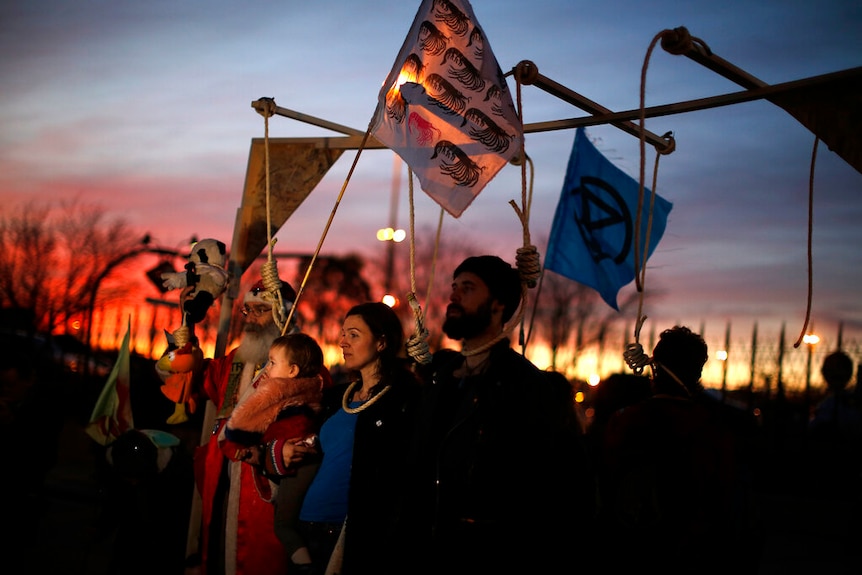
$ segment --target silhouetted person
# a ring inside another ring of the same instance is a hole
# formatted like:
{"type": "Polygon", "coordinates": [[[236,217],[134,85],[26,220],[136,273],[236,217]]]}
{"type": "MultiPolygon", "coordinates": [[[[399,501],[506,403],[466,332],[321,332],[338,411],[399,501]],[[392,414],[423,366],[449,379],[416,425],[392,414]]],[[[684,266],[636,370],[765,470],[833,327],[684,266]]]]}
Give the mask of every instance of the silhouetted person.
{"type": "Polygon", "coordinates": [[[596,388],[591,403],[592,415],[589,419],[585,435],[586,448],[597,477],[599,490],[605,485],[604,475],[603,450],[608,422],[615,413],[628,407],[639,403],[651,395],[650,379],[645,376],[628,373],[615,373],[602,380],[596,388]]]}
{"type": "Polygon", "coordinates": [[[733,437],[706,399],[700,381],[702,369],[708,358],[707,346],[702,337],[686,327],[677,326],[663,332],[653,352],[651,397],[615,413],[608,423],[605,444],[601,515],[604,530],[602,540],[610,543],[598,553],[622,568],[660,568],[663,573],[704,573],[755,572],[757,565],[748,554],[747,514],[739,511],[744,490],[738,485],[738,473],[733,437]]]}
{"type": "Polygon", "coordinates": [[[413,474],[405,504],[402,552],[408,556],[402,572],[415,574],[508,573],[549,573],[577,560],[576,547],[590,548],[582,539],[593,518],[594,486],[583,450],[582,431],[573,406],[572,387],[562,374],[542,371],[512,348],[505,327],[521,304],[522,284],[518,270],[494,255],[467,257],[454,271],[443,330],[449,338],[462,341],[461,352],[443,349],[436,351],[431,362],[421,368],[425,392],[417,420],[413,474]]]}
{"type": "Polygon", "coordinates": [[[827,386],[827,394],[815,408],[809,426],[810,435],[817,440],[824,440],[836,442],[857,442],[862,435],[862,414],[854,401],[853,394],[847,388],[853,375],[854,365],[850,357],[842,351],[835,351],[825,358],[821,368],[821,374],[827,386]]]}
{"type": "Polygon", "coordinates": [[[839,495],[849,489],[853,490],[858,489],[862,467],[862,411],[854,400],[853,394],[847,387],[853,375],[854,365],[850,357],[843,351],[835,351],[825,358],[821,368],[821,374],[827,386],[827,394],[815,408],[809,423],[809,446],[811,473],[826,486],[826,492],[834,495],[839,495]]]}
{"type": "Polygon", "coordinates": [[[600,431],[603,432],[608,421],[615,412],[631,405],[637,404],[651,395],[650,379],[645,376],[626,373],[614,373],[601,381],[594,392],[592,403],[593,414],[590,419],[587,432],[590,436],[600,431]]]}
{"type": "Polygon", "coordinates": [[[107,468],[103,485],[104,504],[102,520],[106,529],[113,533],[110,561],[107,572],[111,575],[143,575],[157,573],[181,575],[184,570],[185,542],[190,506],[188,494],[193,484],[192,466],[177,437],[164,431],[131,429],[118,437],[106,450],[107,468]]]}
{"type": "Polygon", "coordinates": [[[61,368],[52,362],[45,346],[35,338],[4,332],[0,337],[0,448],[3,454],[3,471],[0,475],[0,509],[5,523],[10,526],[0,543],[0,551],[18,552],[20,544],[28,540],[37,525],[44,492],[43,488],[46,476],[58,460],[59,438],[66,417],[61,368]]]}

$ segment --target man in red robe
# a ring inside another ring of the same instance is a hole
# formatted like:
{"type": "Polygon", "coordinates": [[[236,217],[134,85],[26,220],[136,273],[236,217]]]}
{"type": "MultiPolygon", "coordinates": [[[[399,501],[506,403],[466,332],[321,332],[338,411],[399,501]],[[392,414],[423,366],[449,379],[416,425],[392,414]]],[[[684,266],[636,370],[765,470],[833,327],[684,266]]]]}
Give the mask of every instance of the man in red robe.
{"type": "MultiPolygon", "coordinates": [[[[228,459],[220,449],[218,438],[232,411],[254,388],[257,377],[267,360],[271,342],[282,333],[273,318],[273,297],[259,281],[244,297],[243,313],[245,322],[241,344],[222,358],[205,360],[202,394],[214,404],[216,411],[215,421],[209,441],[199,447],[195,457],[195,473],[198,490],[201,495],[200,572],[204,575],[284,575],[288,568],[286,553],[273,528],[274,511],[272,504],[260,496],[255,484],[254,469],[251,465],[228,459]]],[[[291,306],[296,294],[288,284],[282,282],[281,299],[285,306],[291,306]]],[[[270,453],[281,458],[281,450],[268,445],[270,453]]],[[[289,462],[279,461],[275,464],[286,467],[289,462]]]]}

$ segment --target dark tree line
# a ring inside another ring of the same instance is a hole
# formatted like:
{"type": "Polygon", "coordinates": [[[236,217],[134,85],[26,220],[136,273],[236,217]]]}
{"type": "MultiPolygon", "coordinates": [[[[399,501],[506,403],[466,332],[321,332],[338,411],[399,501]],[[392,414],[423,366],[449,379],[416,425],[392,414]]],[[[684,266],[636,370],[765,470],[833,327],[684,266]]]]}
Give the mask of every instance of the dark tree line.
{"type": "MultiPolygon", "coordinates": [[[[123,219],[109,218],[104,209],[72,200],[53,206],[32,201],[10,208],[0,216],[0,308],[24,310],[37,330],[52,332],[76,318],[87,317],[94,291],[106,274],[108,265],[130,250],[141,241],[123,219]]],[[[98,294],[99,300],[104,301],[127,293],[132,286],[119,284],[107,285],[98,294]]]]}
{"type": "MultiPolygon", "coordinates": [[[[32,328],[45,332],[68,332],[69,323],[77,319],[88,342],[93,308],[101,309],[140,290],[143,274],[136,256],[147,251],[142,235],[120,218],[111,218],[103,208],[73,200],[51,205],[30,201],[0,214],[0,308],[22,310],[32,328]]],[[[354,254],[318,257],[304,286],[296,314],[302,328],[325,345],[338,345],[342,319],[352,305],[381,298],[385,284],[399,297],[398,309],[408,334],[414,333],[417,323],[406,294],[413,291],[422,309],[432,351],[451,344],[441,331],[449,296],[452,270],[467,256],[491,252],[460,237],[457,241],[441,234],[438,240],[432,230],[417,232],[413,266],[410,270],[410,247],[405,243],[397,246],[391,276],[383,254],[378,258],[354,254]]],[[[558,353],[566,349],[574,364],[579,353],[598,342],[611,324],[619,321],[619,315],[604,304],[593,290],[547,271],[538,289],[531,289],[524,316],[524,329],[530,345],[546,343],[551,349],[553,367],[560,369],[558,353]]],[[[283,278],[298,290],[310,263],[310,256],[296,260],[293,273],[286,273],[283,278]]],[[[232,321],[231,340],[238,334],[239,321],[232,321]]],[[[234,316],[238,316],[242,298],[235,302],[234,316]]],[[[202,332],[211,331],[210,321],[200,327],[202,332]]],[[[260,273],[255,267],[248,272],[249,277],[260,273]]],[[[621,308],[633,302],[623,301],[621,308]]]]}

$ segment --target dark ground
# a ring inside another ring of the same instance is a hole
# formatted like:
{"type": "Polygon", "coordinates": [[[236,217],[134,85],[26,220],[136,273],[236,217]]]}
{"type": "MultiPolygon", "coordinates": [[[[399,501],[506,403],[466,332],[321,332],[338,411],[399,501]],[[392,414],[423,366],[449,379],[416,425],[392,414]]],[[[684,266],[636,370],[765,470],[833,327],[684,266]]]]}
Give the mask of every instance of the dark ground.
{"type": "MultiPolygon", "coordinates": [[[[12,380],[4,379],[0,449],[3,467],[0,473],[0,505],[5,535],[0,535],[0,571],[5,575],[40,573],[95,575],[182,574],[193,492],[191,445],[184,443],[172,465],[155,479],[133,485],[121,479],[105,464],[104,450],[82,431],[105,379],[87,387],[65,381],[61,384],[33,386],[32,398],[20,392],[12,380]]],[[[857,468],[849,472],[837,465],[852,457],[859,461],[862,455],[813,448],[806,442],[803,411],[784,405],[784,409],[764,408],[756,435],[747,440],[752,452],[752,487],[756,502],[760,558],[755,569],[744,571],[758,575],[829,574],[862,574],[862,479],[857,468]]],[[[160,396],[158,380],[145,382],[138,376],[136,387],[147,391],[132,396],[137,429],[162,427],[173,407],[160,396]]],[[[199,427],[190,426],[174,432],[192,444],[200,438],[199,427]]],[[[715,541],[715,553],[722,553],[722,541],[715,541]]],[[[154,375],[148,362],[143,373],[154,375]]],[[[570,571],[579,572],[577,563],[570,571]]]]}
{"type": "MultiPolygon", "coordinates": [[[[61,433],[58,460],[46,476],[43,488],[26,497],[27,519],[11,526],[14,536],[5,540],[13,545],[3,556],[5,575],[32,573],[60,573],[85,575],[151,573],[145,566],[159,561],[158,573],[180,573],[189,511],[181,504],[165,511],[149,532],[134,534],[131,544],[124,543],[118,533],[113,504],[116,500],[96,460],[100,454],[78,423],[68,420],[61,433]]],[[[800,459],[794,463],[777,458],[767,463],[773,470],[769,480],[777,483],[759,489],[758,499],[762,522],[762,555],[757,573],[761,575],[820,574],[858,574],[862,571],[862,508],[858,492],[851,495],[843,488],[819,485],[800,459]]],[[[175,490],[190,501],[193,489],[185,477],[174,484],[175,490]]],[[[127,498],[120,504],[127,515],[137,515],[127,498]]],[[[716,542],[716,551],[721,553],[721,542],[716,542]]],[[[134,529],[126,521],[125,530],[134,529]]],[[[24,494],[8,495],[24,498],[24,494]]]]}

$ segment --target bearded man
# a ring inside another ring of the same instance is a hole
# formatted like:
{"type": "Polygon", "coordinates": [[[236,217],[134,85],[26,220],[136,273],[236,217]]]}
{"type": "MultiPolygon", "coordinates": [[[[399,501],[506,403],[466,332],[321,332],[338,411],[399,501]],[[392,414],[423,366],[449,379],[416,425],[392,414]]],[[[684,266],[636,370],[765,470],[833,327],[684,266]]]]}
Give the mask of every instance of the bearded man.
{"type": "MultiPolygon", "coordinates": [[[[201,525],[199,546],[200,572],[204,575],[283,575],[288,569],[284,547],[275,535],[272,503],[261,497],[256,488],[253,466],[228,459],[220,450],[218,438],[232,411],[254,388],[257,376],[267,361],[270,345],[281,333],[273,317],[273,297],[259,280],[244,296],[242,313],[244,320],[242,340],[238,346],[223,357],[204,361],[201,394],[214,403],[216,412],[215,421],[209,441],[197,448],[195,459],[196,482],[201,498],[201,525]]],[[[282,283],[281,300],[288,310],[297,296],[288,283],[282,283]]],[[[272,452],[267,456],[280,457],[281,453],[272,452]]]]}
{"type": "Polygon", "coordinates": [[[511,348],[506,326],[521,304],[522,282],[518,271],[496,255],[467,257],[455,270],[443,330],[449,338],[462,341],[462,351],[438,350],[428,366],[422,366],[425,392],[418,420],[401,522],[404,539],[393,546],[414,573],[441,573],[552,572],[571,560],[570,545],[587,535],[594,508],[594,481],[588,467],[573,398],[573,388],[562,374],[539,370],[531,361],[511,348]]]}

